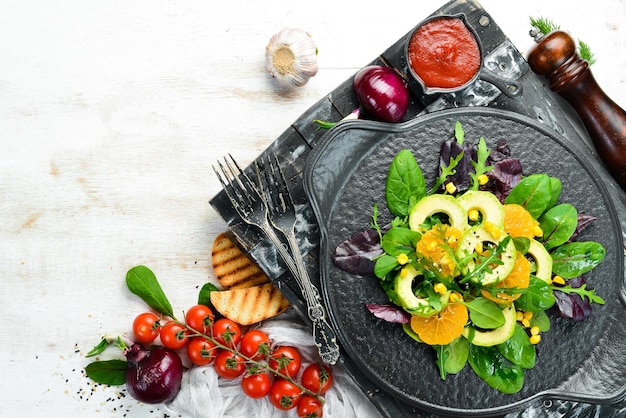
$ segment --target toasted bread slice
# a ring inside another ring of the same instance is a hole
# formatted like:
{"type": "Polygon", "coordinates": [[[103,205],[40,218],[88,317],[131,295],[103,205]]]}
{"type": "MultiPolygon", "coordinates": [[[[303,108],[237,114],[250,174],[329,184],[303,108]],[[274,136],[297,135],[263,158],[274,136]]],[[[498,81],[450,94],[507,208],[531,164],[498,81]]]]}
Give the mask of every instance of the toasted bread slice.
{"type": "Polygon", "coordinates": [[[277,288],[271,283],[240,289],[217,291],[213,291],[210,296],[211,302],[217,311],[226,317],[242,325],[250,325],[271,317],[275,316],[284,311],[290,306],[287,300],[277,288]]]}
{"type": "Polygon", "coordinates": [[[225,289],[238,289],[256,286],[261,284],[270,283],[270,279],[266,275],[234,242],[226,233],[221,233],[214,240],[212,251],[212,263],[215,275],[221,286],[225,289]]]}

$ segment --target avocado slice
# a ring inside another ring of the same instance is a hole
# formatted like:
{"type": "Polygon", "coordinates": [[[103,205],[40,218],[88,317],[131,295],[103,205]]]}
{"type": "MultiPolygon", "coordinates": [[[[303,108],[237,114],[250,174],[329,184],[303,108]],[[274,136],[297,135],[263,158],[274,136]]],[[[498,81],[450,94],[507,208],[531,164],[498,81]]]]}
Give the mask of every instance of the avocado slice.
{"type": "Polygon", "coordinates": [[[457,197],[458,203],[469,213],[470,210],[476,210],[481,213],[483,222],[490,222],[495,226],[502,228],[504,227],[504,220],[505,214],[504,207],[496,196],[490,192],[484,191],[469,190],[457,197]]]}
{"type": "Polygon", "coordinates": [[[444,213],[449,217],[449,225],[464,232],[468,228],[467,212],[452,195],[435,194],[425,197],[418,201],[411,210],[409,216],[409,225],[410,229],[420,231],[420,226],[428,217],[438,213],[444,213]]]}
{"type": "Polygon", "coordinates": [[[537,241],[533,239],[530,239],[530,244],[527,253],[532,256],[534,260],[536,265],[536,269],[535,276],[541,279],[546,282],[550,282],[552,275],[552,264],[553,260],[549,253],[542,244],[537,241]]]}
{"type": "MultiPolygon", "coordinates": [[[[475,252],[478,245],[487,242],[498,244],[507,236],[503,230],[499,238],[495,238],[481,225],[475,225],[467,230],[463,236],[457,251],[457,257],[462,258],[475,252]]],[[[503,264],[493,267],[491,272],[486,272],[481,280],[481,284],[487,286],[494,284],[504,279],[513,269],[517,253],[513,240],[509,240],[504,252],[501,254],[500,258],[503,264]]],[[[474,268],[473,262],[469,262],[467,270],[470,271],[474,268]]],[[[468,273],[465,270],[463,273],[468,273]]]]}
{"type": "Polygon", "coordinates": [[[402,306],[407,312],[425,314],[432,313],[433,309],[432,308],[427,300],[416,296],[413,291],[413,280],[421,274],[413,267],[409,265],[405,265],[402,269],[395,277],[394,286],[398,300],[402,306]]]}
{"type": "Polygon", "coordinates": [[[513,304],[512,304],[502,309],[505,319],[505,323],[501,326],[495,329],[487,331],[480,331],[470,326],[466,326],[463,330],[462,335],[472,344],[477,346],[488,347],[494,346],[505,342],[512,336],[515,330],[516,320],[516,311],[513,304]]]}

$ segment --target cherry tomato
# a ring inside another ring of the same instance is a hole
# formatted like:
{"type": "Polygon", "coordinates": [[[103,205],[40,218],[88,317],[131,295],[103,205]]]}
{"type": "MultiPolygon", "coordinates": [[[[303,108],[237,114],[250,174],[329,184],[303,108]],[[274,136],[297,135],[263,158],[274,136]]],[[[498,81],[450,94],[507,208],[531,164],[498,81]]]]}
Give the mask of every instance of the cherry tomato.
{"type": "Polygon", "coordinates": [[[215,359],[217,350],[215,344],[203,337],[199,336],[191,338],[187,346],[187,354],[190,361],[195,364],[200,366],[210,364],[215,359]]]}
{"type": "Polygon", "coordinates": [[[257,373],[245,375],[242,379],[241,384],[244,393],[252,398],[263,398],[270,392],[271,384],[269,376],[267,373],[257,373]]]}
{"type": "Polygon", "coordinates": [[[270,356],[269,365],[272,369],[276,370],[280,373],[292,377],[297,376],[301,366],[301,356],[299,351],[296,347],[290,346],[280,346],[273,350],[270,356]]]}
{"type": "Polygon", "coordinates": [[[242,355],[257,360],[264,357],[269,351],[270,340],[267,334],[260,330],[250,330],[241,337],[239,350],[242,355]]]}
{"type": "Polygon", "coordinates": [[[318,398],[308,395],[304,395],[298,403],[297,408],[298,417],[303,418],[321,418],[323,415],[323,406],[318,398]]]}
{"type": "Polygon", "coordinates": [[[288,410],[296,407],[300,400],[302,395],[301,390],[294,384],[285,379],[279,378],[272,384],[269,395],[270,402],[277,408],[283,410],[288,410]]]}
{"type": "Polygon", "coordinates": [[[311,364],[304,369],[301,378],[302,386],[311,391],[318,394],[324,394],[330,387],[332,385],[333,379],[331,371],[326,365],[316,364],[311,364]]]}
{"type": "Polygon", "coordinates": [[[136,342],[147,343],[154,341],[159,334],[160,330],[159,317],[155,314],[151,312],[146,312],[138,315],[133,322],[133,332],[136,342]]]}
{"type": "Polygon", "coordinates": [[[227,350],[220,350],[217,355],[215,361],[215,370],[218,375],[226,379],[234,379],[243,374],[246,368],[244,359],[238,355],[227,350]]]}
{"type": "Polygon", "coordinates": [[[182,348],[188,343],[187,329],[183,326],[175,322],[170,322],[162,326],[160,334],[161,341],[164,346],[171,349],[176,350],[182,348]]]}
{"type": "Polygon", "coordinates": [[[206,335],[210,335],[211,328],[214,321],[214,315],[212,311],[209,307],[204,305],[199,304],[195,305],[188,309],[185,316],[186,324],[191,328],[197,331],[206,335]]]}
{"type": "Polygon", "coordinates": [[[235,347],[241,338],[241,330],[239,325],[233,321],[227,318],[219,318],[213,325],[213,338],[219,343],[229,347],[235,347]]]}

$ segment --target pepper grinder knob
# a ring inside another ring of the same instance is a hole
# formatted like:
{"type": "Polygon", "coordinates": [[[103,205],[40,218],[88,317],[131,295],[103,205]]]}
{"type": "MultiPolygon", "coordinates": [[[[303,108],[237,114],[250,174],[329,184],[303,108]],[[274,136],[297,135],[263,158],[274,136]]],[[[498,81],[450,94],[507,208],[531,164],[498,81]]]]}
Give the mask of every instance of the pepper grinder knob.
{"type": "Polygon", "coordinates": [[[621,187],[626,191],[626,112],[605,94],[594,78],[587,61],[581,58],[576,52],[576,44],[569,34],[562,31],[554,31],[544,37],[529,52],[527,60],[533,71],[549,80],[550,88],[566,100],[574,109],[582,121],[600,157],[609,171],[621,187]]]}

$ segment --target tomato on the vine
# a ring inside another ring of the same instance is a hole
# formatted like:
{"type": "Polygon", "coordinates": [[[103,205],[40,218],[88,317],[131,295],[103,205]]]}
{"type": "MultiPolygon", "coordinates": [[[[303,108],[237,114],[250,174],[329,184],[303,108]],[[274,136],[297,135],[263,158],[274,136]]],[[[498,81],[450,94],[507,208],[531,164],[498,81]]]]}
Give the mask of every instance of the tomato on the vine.
{"type": "Polygon", "coordinates": [[[187,329],[179,323],[174,322],[170,322],[162,326],[160,336],[162,344],[166,347],[174,350],[179,349],[183,347],[187,344],[188,340],[187,329]]]}
{"type": "Polygon", "coordinates": [[[186,324],[191,328],[205,335],[209,335],[214,321],[214,315],[211,309],[207,306],[201,304],[197,304],[189,308],[185,316],[186,324]]]}
{"type": "Polygon", "coordinates": [[[315,397],[308,395],[304,395],[298,403],[297,408],[298,418],[321,418],[323,415],[323,406],[319,399],[315,397]]]}
{"type": "Polygon", "coordinates": [[[187,348],[187,354],[190,361],[196,365],[200,366],[210,364],[215,359],[217,348],[212,342],[201,336],[197,336],[190,339],[187,348]]]}
{"type": "Polygon", "coordinates": [[[272,369],[276,370],[280,373],[292,377],[297,376],[301,366],[301,355],[298,349],[292,346],[280,346],[272,351],[268,364],[272,369]]]}
{"type": "Polygon", "coordinates": [[[264,372],[258,373],[248,374],[243,377],[241,381],[241,385],[244,393],[248,396],[252,398],[263,398],[270,392],[271,384],[269,375],[264,372]]]}
{"type": "Polygon", "coordinates": [[[239,342],[241,338],[241,329],[239,325],[235,322],[227,318],[219,318],[213,325],[213,338],[219,343],[229,347],[235,347],[239,342]]]}
{"type": "Polygon", "coordinates": [[[321,364],[313,363],[306,367],[303,371],[301,378],[302,386],[314,393],[321,394],[325,393],[330,387],[332,385],[333,379],[331,371],[327,366],[321,364]]]}
{"type": "Polygon", "coordinates": [[[260,330],[250,330],[241,337],[239,350],[242,355],[255,360],[262,358],[269,353],[270,340],[268,335],[264,332],[260,330]]]}
{"type": "Polygon", "coordinates": [[[302,396],[301,390],[293,383],[285,379],[280,378],[275,380],[270,389],[269,398],[270,402],[277,408],[283,410],[288,410],[297,406],[302,396]]]}
{"type": "Polygon", "coordinates": [[[243,374],[246,368],[244,359],[237,354],[227,350],[219,350],[215,360],[215,365],[214,365],[216,373],[220,376],[227,379],[234,379],[243,374]]]}
{"type": "Polygon", "coordinates": [[[145,312],[138,315],[133,322],[133,332],[136,342],[147,343],[154,341],[159,334],[160,330],[159,317],[155,314],[151,312],[145,312]]]}

